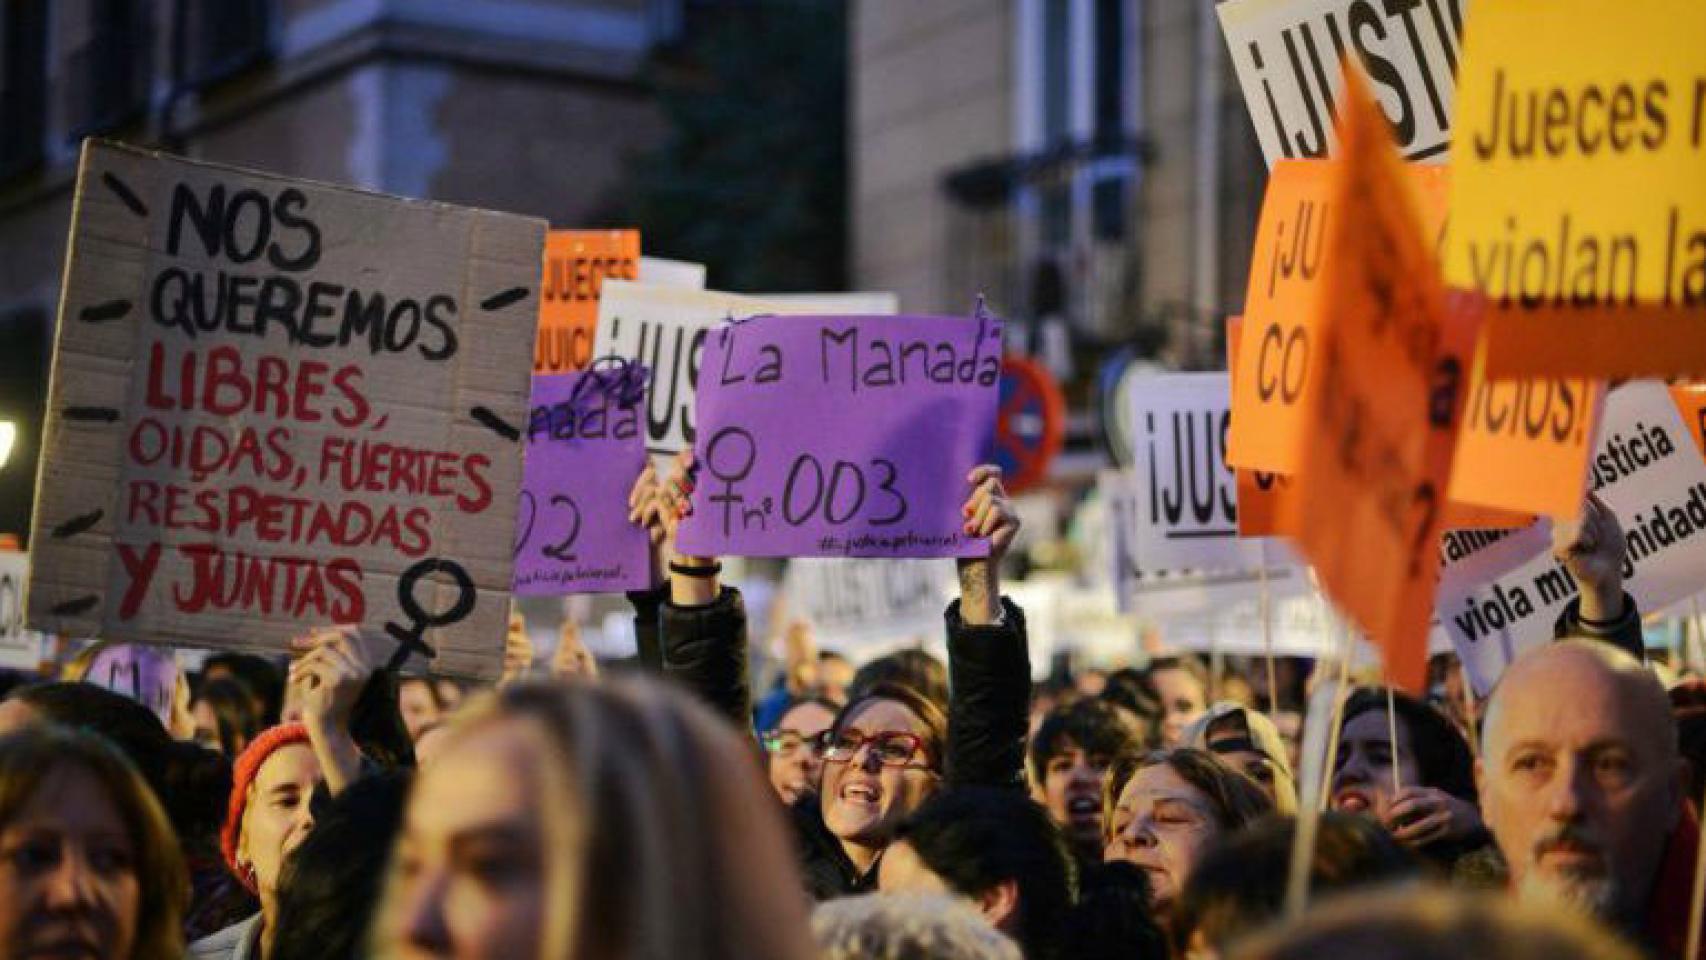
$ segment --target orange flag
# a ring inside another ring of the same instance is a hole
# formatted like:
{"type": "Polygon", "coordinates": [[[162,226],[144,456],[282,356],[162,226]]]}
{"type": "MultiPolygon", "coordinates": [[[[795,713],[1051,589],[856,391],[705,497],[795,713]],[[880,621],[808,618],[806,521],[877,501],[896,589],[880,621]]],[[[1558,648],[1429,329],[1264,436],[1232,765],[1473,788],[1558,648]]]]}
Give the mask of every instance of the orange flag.
{"type": "Polygon", "coordinates": [[[1331,163],[1330,203],[1344,218],[1330,236],[1322,260],[1323,279],[1312,318],[1318,369],[1308,380],[1299,401],[1303,423],[1296,456],[1296,488],[1282,518],[1330,596],[1384,652],[1388,679],[1418,693],[1425,683],[1428,632],[1437,578],[1436,544],[1443,525],[1452,457],[1465,406],[1474,346],[1485,301],[1469,294],[1446,297],[1432,248],[1416,210],[1413,189],[1384,118],[1357,69],[1348,62],[1338,158],[1331,163]]]}

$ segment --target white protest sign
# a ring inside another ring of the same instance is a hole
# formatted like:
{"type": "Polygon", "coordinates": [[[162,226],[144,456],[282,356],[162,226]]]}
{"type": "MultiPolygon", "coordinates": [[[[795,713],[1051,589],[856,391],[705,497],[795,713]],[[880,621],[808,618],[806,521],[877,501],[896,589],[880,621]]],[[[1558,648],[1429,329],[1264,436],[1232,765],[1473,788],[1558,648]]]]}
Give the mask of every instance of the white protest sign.
{"type": "Polygon", "coordinates": [[[912,645],[943,632],[943,612],[956,587],[952,564],[942,560],[905,561],[866,559],[790,558],[782,583],[788,617],[808,621],[820,647],[853,653],[884,645],[912,645]]]}
{"type": "Polygon", "coordinates": [[[702,264],[659,257],[641,256],[639,262],[636,281],[646,284],[687,289],[702,290],[706,284],[706,267],[702,264]]]}
{"type": "MultiPolygon", "coordinates": [[[[1629,541],[1624,563],[1624,585],[1642,611],[1657,611],[1698,591],[1706,579],[1706,462],[1699,456],[1664,385],[1645,381],[1628,384],[1610,394],[1591,463],[1591,487],[1617,516],[1629,541]]],[[[1438,618],[1450,633],[1476,692],[1486,694],[1507,664],[1525,649],[1550,641],[1557,617],[1578,592],[1573,578],[1552,555],[1549,529],[1542,521],[1444,568],[1437,603],[1438,618]]]]}
{"type": "Polygon", "coordinates": [[[1224,372],[1168,373],[1138,378],[1131,386],[1133,481],[1136,485],[1135,510],[1131,517],[1132,548],[1140,570],[1214,569],[1229,570],[1260,568],[1264,559],[1263,539],[1238,537],[1236,472],[1224,460],[1230,412],[1229,375],[1224,372]]]}
{"type": "Polygon", "coordinates": [[[14,551],[0,551],[0,668],[34,673],[39,668],[43,652],[43,635],[24,627],[25,605],[24,590],[28,575],[28,554],[14,551]]]}
{"type": "Polygon", "coordinates": [[[1216,8],[1254,128],[1270,169],[1279,159],[1327,156],[1334,151],[1333,129],[1338,112],[1343,58],[1354,51],[1363,65],[1404,157],[1412,161],[1443,156],[1449,147],[1457,65],[1467,0],[1229,0],[1216,8]]]}
{"type": "Polygon", "coordinates": [[[1119,612],[1153,617],[1209,611],[1243,599],[1259,598],[1265,590],[1270,598],[1291,595],[1309,588],[1305,572],[1282,542],[1268,538],[1257,542],[1256,561],[1246,568],[1220,570],[1143,568],[1135,551],[1134,536],[1140,507],[1138,486],[1129,472],[1104,471],[1098,475],[1098,490],[1107,511],[1107,554],[1101,559],[1110,573],[1119,612]],[[1265,579],[1261,567],[1265,563],[1268,569],[1265,579]]]}
{"type": "Polygon", "coordinates": [[[729,319],[767,314],[823,314],[816,302],[807,299],[786,305],[723,292],[654,285],[610,279],[602,287],[593,354],[595,359],[616,356],[646,365],[651,375],[646,401],[647,450],[654,455],[672,455],[692,445],[696,436],[695,421],[696,392],[705,336],[710,330],[729,319]]]}
{"type": "Polygon", "coordinates": [[[354,624],[394,638],[450,674],[498,674],[508,609],[521,448],[536,331],[545,223],[517,216],[392,197],[87,141],[75,193],[34,520],[29,623],[52,633],[276,653],[314,624],[354,624]]]}
{"type": "Polygon", "coordinates": [[[814,293],[760,293],[752,296],[770,303],[791,307],[809,308],[811,312],[826,315],[862,316],[875,315],[893,315],[899,312],[898,296],[892,292],[866,292],[814,293]]]}

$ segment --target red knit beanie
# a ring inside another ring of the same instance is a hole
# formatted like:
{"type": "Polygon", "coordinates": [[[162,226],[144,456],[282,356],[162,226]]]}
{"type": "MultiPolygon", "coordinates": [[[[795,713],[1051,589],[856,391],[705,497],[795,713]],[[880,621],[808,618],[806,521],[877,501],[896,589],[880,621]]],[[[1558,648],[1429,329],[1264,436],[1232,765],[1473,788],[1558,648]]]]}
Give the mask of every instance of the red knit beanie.
{"type": "Polygon", "coordinates": [[[227,814],[221,833],[221,850],[227,866],[252,894],[259,894],[252,877],[239,868],[236,857],[249,790],[264,763],[277,749],[294,744],[310,742],[307,727],[300,723],[276,725],[264,731],[248,744],[234,764],[232,789],[229,797],[227,814]]]}

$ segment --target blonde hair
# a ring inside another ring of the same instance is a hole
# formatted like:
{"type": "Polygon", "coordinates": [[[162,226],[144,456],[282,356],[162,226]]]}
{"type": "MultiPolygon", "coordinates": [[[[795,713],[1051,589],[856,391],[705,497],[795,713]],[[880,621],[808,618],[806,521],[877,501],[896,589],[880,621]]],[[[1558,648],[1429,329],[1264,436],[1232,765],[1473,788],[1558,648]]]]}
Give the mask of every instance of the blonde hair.
{"type": "Polygon", "coordinates": [[[57,770],[70,766],[82,769],[99,782],[118,811],[135,849],[134,870],[138,884],[137,929],[129,960],[181,960],[185,952],[180,920],[190,895],[187,871],[175,834],[156,796],[130,762],[114,747],[95,734],[42,723],[0,737],[0,828],[11,822],[57,770]]]}
{"type": "MultiPolygon", "coordinates": [[[[539,957],[543,960],[737,960],[804,960],[811,955],[803,884],[797,875],[780,807],[768,790],[756,751],[710,711],[679,692],[644,679],[519,684],[470,699],[447,729],[445,751],[474,731],[498,723],[519,723],[533,744],[544,850],[546,905],[539,957]]],[[[388,956],[400,920],[396,864],[375,932],[377,953],[388,956]]],[[[447,752],[435,770],[456,761],[447,752]]]]}

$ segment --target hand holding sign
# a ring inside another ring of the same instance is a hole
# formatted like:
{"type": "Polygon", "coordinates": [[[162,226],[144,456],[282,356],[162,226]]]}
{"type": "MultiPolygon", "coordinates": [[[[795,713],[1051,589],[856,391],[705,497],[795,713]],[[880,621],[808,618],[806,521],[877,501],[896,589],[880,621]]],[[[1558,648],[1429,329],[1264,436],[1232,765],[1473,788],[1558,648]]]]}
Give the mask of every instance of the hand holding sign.
{"type": "Polygon", "coordinates": [[[1615,514],[1596,494],[1590,494],[1578,521],[1557,520],[1552,527],[1553,554],[1562,563],[1579,586],[1581,593],[1581,616],[1589,621],[1611,622],[1623,615],[1623,567],[1627,540],[1615,514]]]}
{"type": "Polygon", "coordinates": [[[1003,486],[1001,468],[991,464],[983,464],[973,469],[966,479],[973,491],[961,508],[966,535],[987,539],[989,546],[988,556],[959,559],[960,597],[960,615],[965,623],[975,625],[996,622],[1000,616],[999,564],[1016,537],[1020,527],[1020,520],[1003,486]]]}

